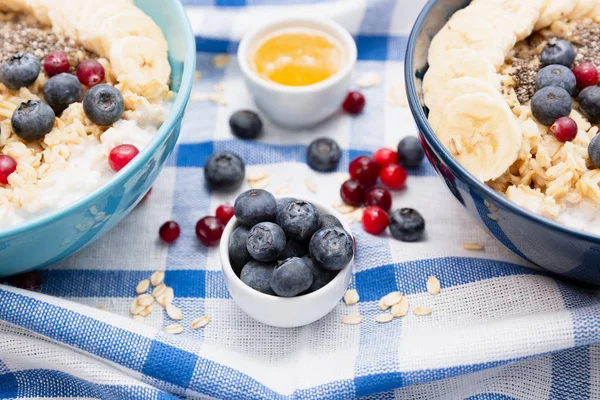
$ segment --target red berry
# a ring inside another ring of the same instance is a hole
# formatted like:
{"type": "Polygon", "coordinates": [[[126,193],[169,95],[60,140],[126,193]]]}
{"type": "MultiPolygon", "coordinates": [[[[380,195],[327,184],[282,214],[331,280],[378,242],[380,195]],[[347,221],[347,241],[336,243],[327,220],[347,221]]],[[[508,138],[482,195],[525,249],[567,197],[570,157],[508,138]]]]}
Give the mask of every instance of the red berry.
{"type": "Polygon", "coordinates": [[[576,65],[571,69],[576,78],[578,88],[583,89],[587,87],[597,85],[599,77],[597,69],[592,62],[583,62],[576,65]]]}
{"type": "Polygon", "coordinates": [[[224,225],[226,225],[234,215],[234,207],[228,204],[224,204],[224,205],[219,206],[216,211],[216,218],[220,220],[224,225]]]}
{"type": "Polygon", "coordinates": [[[391,164],[397,164],[399,160],[398,153],[390,149],[386,148],[381,148],[374,153],[374,158],[377,163],[382,167],[391,164]]]}
{"type": "Polygon", "coordinates": [[[371,186],[375,184],[377,180],[379,173],[381,169],[380,165],[372,158],[367,156],[359,156],[350,163],[349,167],[349,171],[351,178],[357,180],[364,185],[371,186]]]}
{"type": "Polygon", "coordinates": [[[91,87],[96,85],[104,81],[105,76],[105,72],[103,66],[96,60],[85,60],[80,63],[77,67],[77,76],[80,82],[84,85],[91,87]]]}
{"type": "Polygon", "coordinates": [[[15,160],[11,157],[7,155],[0,155],[0,184],[4,184],[4,185],[8,184],[8,177],[17,169],[17,164],[15,160]]]}
{"type": "Polygon", "coordinates": [[[221,221],[215,217],[208,216],[199,220],[196,226],[196,234],[199,240],[204,244],[208,246],[212,246],[218,244],[223,233],[224,227],[221,221]]]}
{"type": "Polygon", "coordinates": [[[387,189],[380,187],[372,187],[366,191],[364,198],[364,204],[367,206],[377,206],[381,208],[386,211],[386,212],[390,210],[392,203],[392,198],[390,193],[387,189]]]}
{"type": "Polygon", "coordinates": [[[340,190],[340,195],[342,199],[346,204],[357,207],[361,205],[363,201],[364,197],[365,188],[362,184],[355,180],[351,179],[343,183],[340,190]]]}
{"type": "Polygon", "coordinates": [[[365,98],[360,92],[356,91],[350,91],[347,96],[342,106],[345,111],[350,114],[357,114],[361,113],[365,105],[365,98]]]}
{"type": "Polygon", "coordinates": [[[124,167],[138,154],[139,154],[139,150],[134,146],[130,144],[124,144],[115,147],[110,151],[109,158],[109,164],[112,169],[116,172],[120,171],[124,167]]]}
{"type": "Polygon", "coordinates": [[[68,73],[71,67],[66,53],[59,51],[55,51],[57,52],[50,53],[44,60],[43,66],[46,73],[49,77],[62,73],[68,73]]]}
{"type": "Polygon", "coordinates": [[[576,122],[572,119],[568,117],[561,117],[549,128],[553,134],[558,141],[563,142],[572,141],[576,136],[578,132],[578,127],[576,122]]]}
{"type": "Polygon", "coordinates": [[[407,177],[407,173],[405,169],[400,166],[396,164],[390,164],[382,169],[380,175],[381,182],[385,185],[394,190],[398,190],[402,189],[405,185],[407,177]]]}
{"type": "Polygon", "coordinates": [[[159,230],[159,235],[162,240],[167,243],[171,243],[175,241],[179,237],[180,233],[180,227],[176,222],[172,221],[168,221],[162,225],[159,230]]]}
{"type": "Polygon", "coordinates": [[[368,206],[364,211],[362,219],[362,223],[363,227],[366,232],[374,235],[378,235],[382,233],[388,227],[389,223],[389,218],[385,210],[379,207],[375,206],[368,206]]]}

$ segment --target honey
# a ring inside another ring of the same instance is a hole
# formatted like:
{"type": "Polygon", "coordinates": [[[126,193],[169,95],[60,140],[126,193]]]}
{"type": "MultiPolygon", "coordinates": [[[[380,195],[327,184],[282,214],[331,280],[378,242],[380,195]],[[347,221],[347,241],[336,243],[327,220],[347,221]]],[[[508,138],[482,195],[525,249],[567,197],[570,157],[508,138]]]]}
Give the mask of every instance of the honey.
{"type": "Polygon", "coordinates": [[[308,86],[325,80],[334,75],[342,66],[344,56],[340,44],[333,39],[319,31],[307,29],[289,29],[276,32],[265,39],[257,46],[250,63],[257,74],[264,79],[286,86],[308,86]]]}

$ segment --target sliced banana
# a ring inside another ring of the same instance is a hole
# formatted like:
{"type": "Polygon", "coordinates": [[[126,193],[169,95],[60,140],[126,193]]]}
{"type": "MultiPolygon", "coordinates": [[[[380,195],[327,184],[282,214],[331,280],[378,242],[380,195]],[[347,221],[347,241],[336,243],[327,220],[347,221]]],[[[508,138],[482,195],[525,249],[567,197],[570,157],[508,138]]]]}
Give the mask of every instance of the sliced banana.
{"type": "Polygon", "coordinates": [[[444,123],[439,126],[436,133],[444,145],[462,165],[478,179],[485,182],[499,177],[516,161],[521,144],[522,136],[518,123],[504,100],[484,93],[471,93],[458,96],[446,106],[441,117],[444,123]]]}
{"type": "Polygon", "coordinates": [[[532,33],[535,24],[540,16],[544,0],[473,0],[470,6],[471,7],[481,10],[480,14],[490,18],[493,25],[499,32],[505,29],[509,29],[518,41],[525,39],[532,33]]]}
{"type": "Polygon", "coordinates": [[[110,53],[110,61],[114,72],[119,82],[127,81],[128,85],[133,87],[141,88],[155,81],[161,84],[167,84],[171,73],[171,69],[164,49],[160,49],[152,39],[140,36],[132,36],[119,39],[113,42],[110,53]]]}
{"type": "Polygon", "coordinates": [[[568,16],[572,12],[576,5],[576,0],[544,0],[544,2],[540,16],[534,27],[534,30],[539,30],[549,26],[555,21],[568,16]]]}
{"type": "Polygon", "coordinates": [[[495,87],[484,81],[471,77],[461,77],[450,80],[445,86],[446,90],[438,94],[437,106],[429,109],[429,115],[428,117],[430,125],[434,131],[437,131],[440,123],[443,123],[442,116],[445,106],[451,102],[455,98],[465,94],[474,93],[482,93],[498,99],[503,99],[501,94],[497,87],[495,87]]]}
{"type": "Polygon", "coordinates": [[[103,2],[100,0],[88,0],[81,8],[79,12],[79,18],[76,25],[79,41],[88,49],[103,57],[108,58],[110,54],[105,51],[103,43],[104,38],[104,33],[100,28],[103,21],[110,17],[129,10],[133,7],[128,1],[115,1],[115,0],[103,2]]]}
{"type": "Polygon", "coordinates": [[[597,4],[599,4],[598,0],[575,0],[575,5],[572,11],[569,13],[568,18],[571,20],[577,20],[585,18],[592,10],[597,4]]]}
{"type": "Polygon", "coordinates": [[[162,31],[151,18],[138,9],[133,7],[105,19],[101,24],[99,28],[103,34],[101,40],[104,53],[109,54],[113,43],[119,39],[130,36],[135,36],[146,37],[153,40],[158,49],[166,51],[168,50],[167,42],[162,31]]]}
{"type": "Polygon", "coordinates": [[[445,52],[445,57],[436,63],[431,65],[423,80],[423,89],[425,104],[431,109],[442,109],[445,104],[442,100],[448,90],[447,86],[450,81],[456,78],[465,77],[475,78],[488,84],[493,88],[500,89],[500,77],[496,72],[493,65],[482,57],[481,54],[469,49],[453,49],[445,52]]]}

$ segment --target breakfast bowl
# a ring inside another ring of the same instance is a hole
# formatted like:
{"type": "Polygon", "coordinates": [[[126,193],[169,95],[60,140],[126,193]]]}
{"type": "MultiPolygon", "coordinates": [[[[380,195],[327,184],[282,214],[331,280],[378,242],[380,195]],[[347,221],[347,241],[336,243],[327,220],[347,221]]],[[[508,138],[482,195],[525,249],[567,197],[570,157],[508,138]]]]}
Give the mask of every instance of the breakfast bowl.
{"type": "Polygon", "coordinates": [[[432,0],[427,3],[417,19],[409,38],[405,62],[405,80],[410,108],[419,129],[422,143],[428,157],[435,170],[453,195],[481,227],[517,255],[550,272],[578,282],[594,285],[600,284],[600,237],[559,223],[527,210],[506,198],[478,179],[459,163],[434,132],[428,120],[428,110],[425,104],[423,93],[423,79],[428,69],[428,52],[432,39],[441,29],[455,12],[467,6],[471,2],[459,0],[432,0]]]}
{"type": "Polygon", "coordinates": [[[174,93],[168,113],[155,134],[136,157],[104,184],[65,207],[27,220],[17,225],[0,229],[0,276],[7,276],[38,268],[61,260],[95,241],[112,228],[130,212],[149,190],[175,145],[180,131],[181,122],[192,88],[196,56],[194,36],[186,14],[180,2],[175,0],[157,2],[153,0],[135,0],[136,6],[153,19],[163,32],[168,44],[168,62],[171,68],[170,89],[174,93]]]}
{"type": "MultiPolygon", "coordinates": [[[[230,261],[229,250],[229,243],[233,232],[240,224],[235,215],[224,228],[219,250],[223,275],[231,296],[238,306],[247,314],[253,318],[265,324],[276,327],[287,328],[304,326],[320,319],[332,311],[343,297],[351,281],[354,265],[354,256],[350,261],[329,283],[314,292],[294,297],[279,297],[260,292],[246,285],[235,272],[230,261]]],[[[301,196],[285,196],[311,203],[322,214],[328,214],[338,217],[337,212],[330,207],[309,198],[301,196]]],[[[348,225],[342,219],[338,218],[343,227],[347,232],[351,232],[348,225]]]]}

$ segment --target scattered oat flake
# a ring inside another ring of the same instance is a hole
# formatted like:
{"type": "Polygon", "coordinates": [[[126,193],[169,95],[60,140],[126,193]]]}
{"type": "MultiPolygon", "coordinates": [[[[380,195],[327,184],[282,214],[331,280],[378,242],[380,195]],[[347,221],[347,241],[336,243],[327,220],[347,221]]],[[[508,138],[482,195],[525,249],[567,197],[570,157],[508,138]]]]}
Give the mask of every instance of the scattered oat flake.
{"type": "Polygon", "coordinates": [[[151,286],[157,286],[161,284],[163,282],[165,275],[164,271],[156,271],[151,275],[150,279],[150,283],[153,285],[151,286]]]}
{"type": "Polygon", "coordinates": [[[290,187],[289,186],[288,184],[284,184],[284,185],[278,187],[275,191],[276,194],[283,194],[289,192],[290,187]]]}
{"type": "Polygon", "coordinates": [[[256,171],[258,172],[248,173],[247,178],[247,179],[249,182],[262,180],[268,178],[269,175],[266,172],[262,171],[256,171]]]}
{"type": "Polygon", "coordinates": [[[498,221],[498,217],[495,215],[491,213],[490,213],[486,216],[488,216],[488,218],[492,219],[490,220],[498,221]]]}
{"type": "Polygon", "coordinates": [[[212,60],[212,63],[215,68],[221,69],[225,67],[226,67],[230,60],[230,56],[226,54],[219,54],[215,56],[214,56],[212,60]]]}
{"type": "Polygon", "coordinates": [[[142,322],[146,319],[143,316],[139,315],[135,315],[134,314],[133,319],[139,322],[142,322]]]}
{"type": "Polygon", "coordinates": [[[415,314],[413,315],[422,316],[426,316],[431,314],[432,313],[432,309],[428,307],[420,306],[416,306],[413,312],[415,314]]]}
{"type": "Polygon", "coordinates": [[[200,102],[209,100],[210,96],[210,93],[202,92],[191,93],[190,100],[192,102],[200,102]]]}
{"type": "Polygon", "coordinates": [[[402,299],[403,297],[401,293],[399,292],[392,292],[382,298],[383,303],[387,306],[390,307],[394,305],[399,303],[402,299]]]}
{"type": "Polygon", "coordinates": [[[194,74],[194,80],[196,80],[196,81],[201,79],[202,77],[202,73],[200,71],[196,70],[194,74]]]}
{"type": "Polygon", "coordinates": [[[406,93],[406,89],[404,83],[398,82],[391,85],[389,90],[386,95],[386,102],[392,106],[401,107],[408,107],[408,99],[406,93]]]}
{"type": "Polygon", "coordinates": [[[167,304],[165,308],[167,315],[173,320],[181,320],[182,318],[182,314],[181,310],[177,307],[171,304],[167,304]]]}
{"type": "Polygon", "coordinates": [[[385,310],[389,309],[390,306],[386,305],[383,298],[379,300],[379,308],[381,311],[385,311],[385,310]]]}
{"type": "Polygon", "coordinates": [[[225,86],[224,82],[219,82],[215,84],[214,88],[215,92],[220,93],[224,92],[225,90],[225,86]]]}
{"type": "Polygon", "coordinates": [[[333,207],[338,211],[343,214],[349,214],[355,211],[357,209],[354,207],[349,205],[343,204],[334,204],[333,207]]]}
{"type": "Polygon", "coordinates": [[[385,314],[379,314],[375,317],[375,321],[379,323],[386,323],[392,321],[394,317],[392,316],[394,315],[387,313],[383,313],[385,314]]]}
{"type": "Polygon", "coordinates": [[[407,315],[409,307],[408,299],[404,296],[403,298],[399,303],[392,306],[391,313],[395,318],[403,317],[407,315]]]}
{"type": "Polygon", "coordinates": [[[364,208],[359,208],[349,214],[352,219],[357,222],[362,222],[362,220],[364,212],[364,208]]]}
{"type": "Polygon", "coordinates": [[[362,322],[363,318],[360,314],[349,314],[351,315],[346,315],[341,317],[341,323],[348,325],[354,325],[359,324],[362,322]]]}
{"type": "Polygon", "coordinates": [[[358,293],[356,289],[348,289],[344,295],[344,300],[345,304],[349,306],[358,303],[360,298],[358,293]]]}
{"type": "Polygon", "coordinates": [[[165,292],[167,288],[167,286],[163,283],[161,283],[153,289],[152,296],[156,298],[157,298],[163,295],[165,292]]]}
{"type": "Polygon", "coordinates": [[[249,183],[250,188],[255,189],[263,189],[267,187],[271,181],[267,178],[259,180],[251,181],[249,183]]]}
{"type": "Polygon", "coordinates": [[[163,329],[164,332],[170,334],[179,334],[183,332],[184,328],[182,325],[178,324],[173,324],[168,326],[167,326],[164,328],[163,329]]]}
{"type": "Polygon", "coordinates": [[[204,327],[211,321],[210,317],[206,316],[202,316],[192,321],[190,325],[190,328],[194,330],[197,329],[204,327]]]}
{"type": "Polygon", "coordinates": [[[441,285],[440,287],[440,282],[436,277],[432,276],[430,276],[427,281],[426,285],[428,293],[432,295],[436,295],[440,293],[441,285]]]}
{"type": "Polygon", "coordinates": [[[137,294],[141,294],[147,291],[149,287],[150,283],[151,282],[147,279],[143,279],[145,280],[140,281],[136,287],[136,289],[135,289],[137,294]]]}
{"type": "Polygon", "coordinates": [[[97,306],[97,309],[104,310],[104,311],[107,310],[107,307],[102,305],[97,306]]]}
{"type": "Polygon", "coordinates": [[[482,250],[485,248],[483,244],[477,243],[464,243],[463,246],[463,248],[467,250],[478,251],[482,250]]]}
{"type": "Polygon", "coordinates": [[[146,317],[151,313],[152,309],[152,304],[151,304],[147,306],[138,314],[141,315],[139,316],[146,317]]]}
{"type": "Polygon", "coordinates": [[[131,314],[136,315],[140,314],[143,310],[144,310],[145,306],[138,304],[137,301],[134,301],[130,309],[131,314]]]}
{"type": "Polygon", "coordinates": [[[145,307],[153,303],[154,301],[154,299],[152,295],[148,294],[141,294],[136,298],[137,303],[145,307]]]}
{"type": "Polygon", "coordinates": [[[305,180],[305,184],[308,189],[313,193],[317,193],[317,188],[313,181],[308,177],[306,177],[305,180]]]}
{"type": "Polygon", "coordinates": [[[366,72],[359,76],[357,80],[357,86],[361,88],[367,88],[376,86],[380,84],[383,80],[382,76],[376,72],[366,72]]]}

